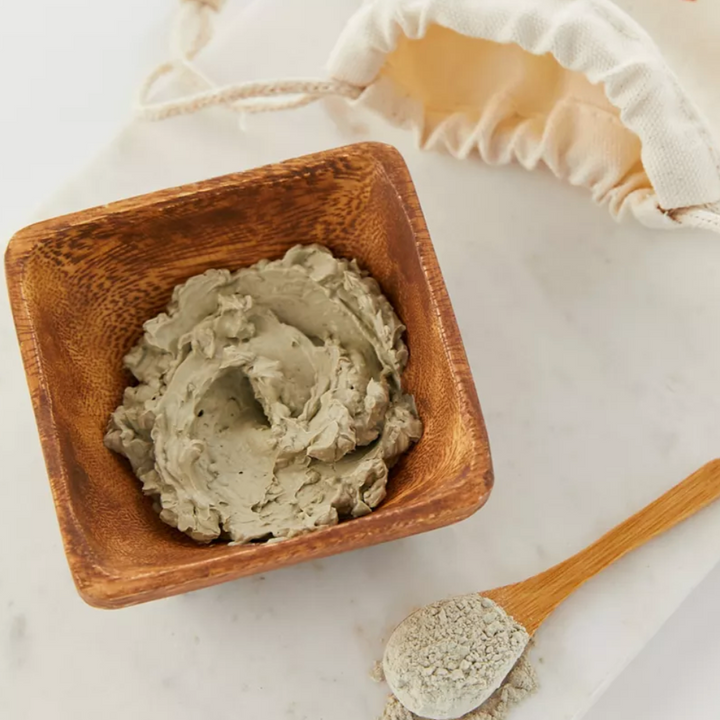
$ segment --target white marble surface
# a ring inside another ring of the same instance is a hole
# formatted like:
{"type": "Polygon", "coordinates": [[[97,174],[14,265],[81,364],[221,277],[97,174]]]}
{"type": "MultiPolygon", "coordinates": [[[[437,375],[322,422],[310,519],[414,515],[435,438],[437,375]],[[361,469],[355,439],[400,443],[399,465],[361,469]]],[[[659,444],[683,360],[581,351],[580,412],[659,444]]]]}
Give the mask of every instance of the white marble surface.
{"type": "MultiPolygon", "coordinates": [[[[713,296],[720,266],[717,239],[692,233],[668,236],[614,224],[577,192],[514,169],[486,171],[484,221],[490,240],[482,246],[450,242],[450,229],[474,238],[478,217],[462,210],[478,202],[462,188],[480,171],[477,166],[458,167],[455,184],[439,189],[433,181],[453,161],[415,156],[404,138],[393,136],[411,164],[466,340],[492,436],[499,483],[491,505],[466,524],[410,540],[162,602],[114,613],[90,610],[76,597],[64,560],[4,293],[0,301],[0,390],[3,400],[0,454],[4,459],[0,493],[8,539],[0,551],[0,718],[109,718],[194,717],[373,718],[383,693],[364,678],[380,649],[382,633],[414,603],[523,576],[560,559],[716,453],[718,402],[712,395],[719,351],[701,344],[702,329],[717,327],[720,311],[694,303],[693,287],[705,298],[713,296]],[[547,335],[539,339],[520,332],[519,318],[540,305],[547,335]],[[462,270],[467,256],[489,267],[480,296],[474,277],[462,270]],[[505,546],[469,553],[461,546],[471,538],[502,539],[505,546]],[[521,293],[504,294],[502,285],[523,274],[534,282],[521,293]],[[509,208],[502,198],[512,186],[524,202],[509,208]],[[563,342],[573,351],[567,363],[558,362],[556,347],[563,342]],[[532,502],[513,508],[512,492],[527,492],[532,502]],[[605,502],[602,486],[623,496],[620,503],[605,502]],[[504,362],[491,361],[487,347],[505,350],[504,362]],[[542,438],[530,430],[539,423],[556,428],[542,438]],[[611,319],[629,315],[641,331],[622,334],[632,324],[611,319]],[[564,479],[552,488],[533,485],[550,477],[564,479]],[[499,534],[512,516],[519,532],[499,534]],[[668,358],[665,334],[679,340],[668,358]],[[616,428],[605,426],[615,410],[616,428]]],[[[116,7],[78,0],[60,8],[50,0],[0,10],[0,76],[12,101],[0,105],[0,233],[4,239],[31,216],[33,207],[106,143],[124,119],[131,90],[157,49],[168,2],[151,10],[145,2],[130,0],[116,7]]],[[[515,717],[536,720],[571,717],[588,692],[598,694],[621,667],[615,649],[624,647],[628,660],[715,561],[720,515],[716,512],[668,536],[599,579],[566,607],[538,640],[547,706],[531,703],[515,717]],[[592,651],[594,660],[579,666],[576,645],[592,651]],[[658,603],[646,602],[648,587],[659,592],[658,603]]],[[[720,670],[720,652],[713,639],[720,574],[716,569],[586,717],[716,720],[720,705],[712,683],[720,670]]],[[[156,154],[168,148],[156,128],[114,148],[127,176],[94,183],[89,195],[184,178],[194,151],[207,152],[203,162],[220,172],[293,153],[298,144],[291,137],[277,145],[282,118],[263,119],[247,129],[253,143],[222,152],[234,128],[214,117],[218,141],[200,140],[139,179],[134,173],[138,139],[156,154]]],[[[282,71],[290,58],[262,55],[263,35],[257,31],[242,44],[263,69],[282,71]]],[[[310,129],[318,118],[300,112],[296,127],[310,129]]],[[[82,202],[83,194],[65,192],[56,203],[82,202]]],[[[193,136],[197,124],[178,129],[193,136]]]]}

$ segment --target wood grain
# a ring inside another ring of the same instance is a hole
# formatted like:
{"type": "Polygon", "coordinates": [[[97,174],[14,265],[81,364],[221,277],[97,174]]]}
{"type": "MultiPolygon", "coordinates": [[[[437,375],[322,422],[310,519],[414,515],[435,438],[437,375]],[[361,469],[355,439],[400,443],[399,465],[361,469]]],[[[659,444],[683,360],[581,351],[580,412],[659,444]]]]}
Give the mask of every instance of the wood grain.
{"type": "Polygon", "coordinates": [[[698,512],[720,497],[720,460],[714,460],[677,485],[645,508],[611,530],[590,546],[563,562],[527,580],[482,593],[500,605],[532,635],[552,611],[585,582],[628,553],[698,512]]]}
{"type": "Polygon", "coordinates": [[[414,188],[401,156],[389,146],[370,143],[337,149],[275,165],[155,193],[39,223],[18,233],[10,243],[5,262],[13,313],[67,557],[79,592],[91,605],[117,607],[204,587],[231,579],[398,538],[452,523],[470,515],[485,503],[492,485],[492,471],[485,427],[458,328],[414,188]],[[122,369],[122,357],[140,337],[142,323],[164,309],[175,285],[210,268],[238,269],[264,258],[278,258],[295,243],[323,243],[338,255],[355,258],[376,277],[406,325],[410,359],[404,382],[414,396],[426,430],[421,441],[392,472],[387,500],[371,515],[277,544],[231,547],[222,543],[202,547],[160,521],[125,460],[105,449],[102,441],[109,415],[117,405],[130,378],[122,369]]]}

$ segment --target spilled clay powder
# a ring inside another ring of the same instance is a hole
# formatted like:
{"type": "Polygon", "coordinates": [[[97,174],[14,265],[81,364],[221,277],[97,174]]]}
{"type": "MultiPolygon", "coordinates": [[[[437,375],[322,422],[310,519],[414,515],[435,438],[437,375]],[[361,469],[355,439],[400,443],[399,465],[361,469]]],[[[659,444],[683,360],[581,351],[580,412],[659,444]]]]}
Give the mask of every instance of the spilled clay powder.
{"type": "Polygon", "coordinates": [[[405,329],[376,282],[353,261],[335,258],[326,248],[310,245],[291,248],[281,260],[265,261],[236,272],[212,269],[175,288],[168,310],[145,323],[143,336],[124,361],[139,383],[126,389],[122,403],[113,414],[104,440],[108,448],[127,456],[147,495],[154,497],[161,519],[203,543],[219,538],[239,543],[287,538],[369,513],[385,498],[388,470],[422,433],[413,398],[403,392],[400,379],[409,355],[402,338],[405,329]]]}
{"type": "Polygon", "coordinates": [[[453,598],[428,605],[409,616],[394,631],[387,645],[383,660],[384,675],[394,694],[406,708],[421,717],[442,720],[460,717],[477,708],[490,698],[519,660],[529,641],[528,632],[494,602],[477,594],[453,598]]]}
{"type": "MultiPolygon", "coordinates": [[[[506,720],[513,708],[535,692],[538,687],[537,676],[527,657],[524,652],[498,689],[479,707],[462,716],[461,720],[506,720]]],[[[391,695],[379,720],[423,720],[404,707],[395,697],[391,695]]]]}

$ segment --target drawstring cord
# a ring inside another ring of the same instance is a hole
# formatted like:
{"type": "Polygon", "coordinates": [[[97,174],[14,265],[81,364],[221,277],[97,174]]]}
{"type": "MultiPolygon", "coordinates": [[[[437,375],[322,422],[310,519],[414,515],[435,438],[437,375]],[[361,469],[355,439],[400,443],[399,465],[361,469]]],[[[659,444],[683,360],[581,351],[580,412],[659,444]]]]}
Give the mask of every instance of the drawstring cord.
{"type": "Polygon", "coordinates": [[[137,103],[137,113],[139,117],[150,120],[160,120],[181,115],[191,114],[209,107],[226,106],[243,113],[257,113],[298,108],[312,103],[325,96],[341,96],[356,100],[364,89],[342,81],[319,79],[294,79],[246,82],[218,87],[194,65],[194,58],[207,44],[213,36],[213,17],[221,10],[225,0],[182,0],[176,19],[171,40],[173,59],[162,63],[149,74],[140,88],[137,103]],[[189,75],[206,88],[190,95],[162,102],[152,102],[151,97],[159,79],[174,73],[189,75]]]}

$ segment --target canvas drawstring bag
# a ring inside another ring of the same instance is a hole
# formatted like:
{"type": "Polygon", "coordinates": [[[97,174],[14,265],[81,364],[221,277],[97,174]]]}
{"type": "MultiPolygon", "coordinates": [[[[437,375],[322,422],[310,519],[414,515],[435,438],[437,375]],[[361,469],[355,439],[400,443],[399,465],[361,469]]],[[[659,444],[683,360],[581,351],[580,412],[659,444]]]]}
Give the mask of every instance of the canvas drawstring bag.
{"type": "Polygon", "coordinates": [[[422,149],[447,151],[460,160],[477,153],[486,163],[500,165],[516,161],[528,170],[544,164],[560,179],[585,188],[618,219],[630,214],[650,227],[694,226],[720,232],[720,148],[700,114],[684,92],[650,37],[635,21],[608,0],[367,0],[347,23],[330,58],[328,79],[262,81],[217,87],[194,66],[193,58],[211,37],[212,18],[225,0],[183,0],[175,32],[174,59],[156,68],[141,89],[139,111],[144,118],[160,119],[222,104],[244,113],[296,108],[328,95],[344,96],[351,103],[371,108],[391,123],[414,131],[422,149]],[[204,86],[198,93],[162,102],[150,100],[160,77],[178,71],[188,73],[204,86]]]}

